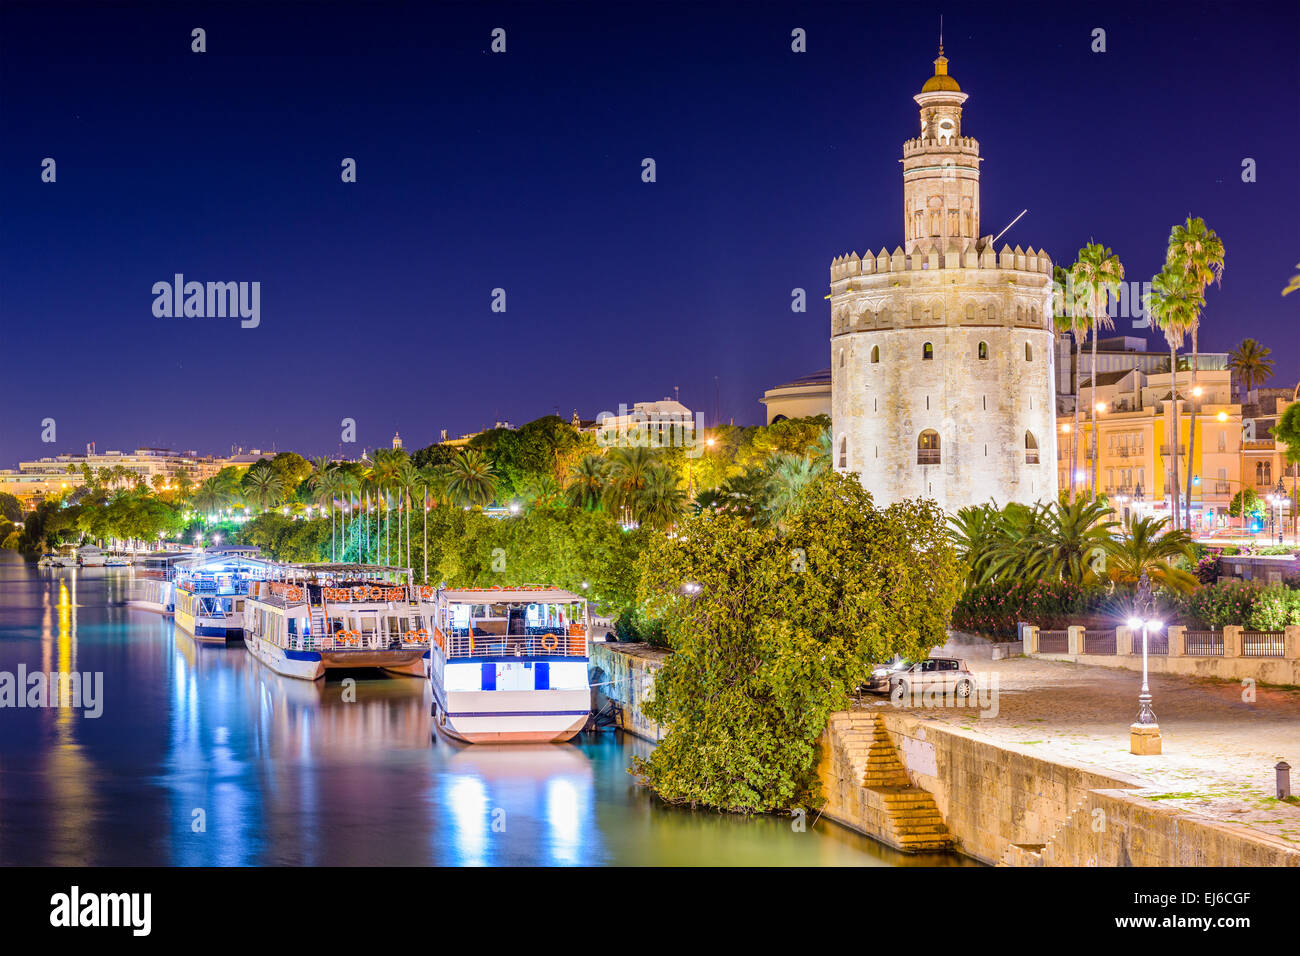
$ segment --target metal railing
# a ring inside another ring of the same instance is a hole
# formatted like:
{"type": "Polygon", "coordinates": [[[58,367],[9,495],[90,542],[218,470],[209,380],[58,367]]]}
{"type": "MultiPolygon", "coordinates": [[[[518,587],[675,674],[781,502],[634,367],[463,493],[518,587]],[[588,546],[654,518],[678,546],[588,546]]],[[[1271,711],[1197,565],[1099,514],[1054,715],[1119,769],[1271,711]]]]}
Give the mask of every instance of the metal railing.
{"type": "Polygon", "coordinates": [[[1283,657],[1284,651],[1284,631],[1242,631],[1242,656],[1260,658],[1283,657]]]}
{"type": "Polygon", "coordinates": [[[428,649],[429,645],[428,637],[419,638],[410,632],[399,637],[373,632],[360,632],[352,631],[321,635],[288,635],[286,647],[290,650],[301,651],[349,651],[406,650],[428,649]]]}
{"type": "Polygon", "coordinates": [[[1087,629],[1084,632],[1084,642],[1083,653],[1091,655],[1115,655],[1117,651],[1115,630],[1087,629]]]}
{"type": "Polygon", "coordinates": [[[917,463],[923,465],[936,465],[941,463],[941,450],[919,449],[917,453],[917,463]]]}
{"type": "Polygon", "coordinates": [[[463,630],[452,632],[447,639],[447,658],[468,657],[519,657],[542,656],[587,657],[586,633],[568,634],[548,634],[479,635],[467,634],[463,630]]]}
{"type": "Polygon", "coordinates": [[[1223,657],[1223,631],[1183,631],[1183,653],[1190,657],[1223,657]]]}
{"type": "MultiPolygon", "coordinates": [[[[1169,642],[1167,630],[1156,633],[1147,632],[1147,654],[1155,656],[1167,656],[1169,651],[1169,642]]],[[[1139,627],[1131,632],[1131,655],[1141,656],[1143,650],[1142,632],[1139,627]]]]}
{"type": "Polygon", "coordinates": [[[1038,637],[1038,649],[1040,653],[1068,653],[1068,631],[1060,630],[1056,631],[1040,630],[1038,637]]]}

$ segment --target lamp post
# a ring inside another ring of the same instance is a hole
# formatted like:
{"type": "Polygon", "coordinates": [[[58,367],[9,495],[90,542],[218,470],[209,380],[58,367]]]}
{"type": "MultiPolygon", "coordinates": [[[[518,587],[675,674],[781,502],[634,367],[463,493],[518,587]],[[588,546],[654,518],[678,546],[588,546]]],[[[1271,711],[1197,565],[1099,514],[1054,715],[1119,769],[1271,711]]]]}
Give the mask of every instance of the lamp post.
{"type": "Polygon", "coordinates": [[[1278,539],[1279,546],[1283,543],[1284,531],[1284,508],[1287,502],[1288,498],[1282,478],[1280,476],[1274,492],[1274,496],[1278,511],[1277,521],[1278,539]]]}
{"type": "Polygon", "coordinates": [[[1142,630],[1142,684],[1138,699],[1139,711],[1137,719],[1130,727],[1130,752],[1136,755],[1161,755],[1161,737],[1157,720],[1152,707],[1152,696],[1149,689],[1148,668],[1148,640],[1150,631],[1159,631],[1164,624],[1151,616],[1153,602],[1148,575],[1144,571],[1140,578],[1134,601],[1134,616],[1127,621],[1131,631],[1142,630]]]}

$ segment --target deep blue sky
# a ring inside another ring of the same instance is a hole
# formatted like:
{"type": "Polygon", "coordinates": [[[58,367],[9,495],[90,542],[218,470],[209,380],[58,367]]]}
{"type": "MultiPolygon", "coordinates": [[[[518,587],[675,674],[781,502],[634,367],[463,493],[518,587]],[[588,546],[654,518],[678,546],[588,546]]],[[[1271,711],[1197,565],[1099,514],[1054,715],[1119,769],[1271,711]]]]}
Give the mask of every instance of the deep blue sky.
{"type": "MultiPolygon", "coordinates": [[[[232,446],[337,452],[341,417],[355,417],[362,445],[386,444],[398,426],[409,448],[506,418],[518,424],[549,412],[594,414],[671,394],[714,417],[716,379],[722,418],[759,422],[763,388],[828,365],[827,265],[834,255],[901,243],[901,142],[918,131],[914,95],[933,70],[939,7],[915,4],[642,4],[377,4],[0,6],[0,328],[6,365],[0,416],[0,465],[97,441],[100,450],[155,445],[223,452],[232,446]],[[236,319],[155,319],[151,286],[178,271],[189,279],[261,281],[261,328],[241,330],[236,319]],[[490,30],[508,29],[508,53],[489,54],[490,30]],[[340,183],[342,157],[358,159],[359,183],[340,183]],[[808,289],[809,312],[791,314],[790,289],[808,289]],[[41,419],[57,419],[58,444],[40,443],[41,419]],[[808,53],[789,52],[792,28],[808,30],[808,53]],[[208,53],[190,53],[192,27],[207,29],[208,53]],[[40,161],[56,158],[58,183],[40,182],[40,161]],[[492,288],[507,289],[508,312],[489,311],[492,288]],[[641,183],[640,161],[657,160],[658,183],[641,183]]],[[[1201,348],[1221,351],[1250,334],[1274,348],[1280,383],[1300,376],[1300,296],[1279,297],[1300,256],[1300,22],[1293,4],[943,4],[949,69],[968,93],[964,127],[983,146],[983,232],[994,233],[1028,206],[1004,241],[1043,248],[1065,262],[1091,237],[1114,247],[1134,279],[1157,271],[1170,226],[1191,211],[1219,232],[1229,250],[1223,287],[1209,291],[1201,348]],[[1242,157],[1258,161],[1258,183],[1240,182],[1242,157]],[[1092,28],[1107,29],[1108,53],[1090,52],[1092,28]]]]}

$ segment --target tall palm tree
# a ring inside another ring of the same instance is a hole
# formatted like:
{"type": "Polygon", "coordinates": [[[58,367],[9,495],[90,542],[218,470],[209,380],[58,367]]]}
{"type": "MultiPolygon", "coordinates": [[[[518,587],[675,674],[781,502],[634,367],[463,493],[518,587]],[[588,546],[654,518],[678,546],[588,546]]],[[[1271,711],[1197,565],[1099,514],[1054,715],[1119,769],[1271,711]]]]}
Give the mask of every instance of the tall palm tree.
{"type": "Polygon", "coordinates": [[[565,488],[566,500],[569,506],[586,510],[594,510],[600,506],[606,495],[610,474],[609,464],[604,457],[594,454],[587,454],[577,461],[569,473],[565,488]]]}
{"type": "Polygon", "coordinates": [[[1229,351],[1228,366],[1237,380],[1241,389],[1241,403],[1245,404],[1250,390],[1268,380],[1273,374],[1275,365],[1271,357],[1271,349],[1262,345],[1252,338],[1246,338],[1237,346],[1229,351]]]}
{"type": "Polygon", "coordinates": [[[1093,562],[1096,555],[1107,553],[1115,523],[1111,518],[1113,510],[1098,501],[1081,499],[1071,503],[1056,502],[1031,509],[1020,506],[1014,511],[1008,508],[1011,521],[1022,526],[1021,530],[1002,535],[991,556],[990,575],[996,578],[1011,573],[1021,578],[1064,581],[1081,585],[1094,577],[1093,562]]]}
{"type": "Polygon", "coordinates": [[[322,456],[312,459],[313,472],[307,477],[308,486],[314,497],[314,501],[321,507],[329,509],[331,524],[331,561],[336,560],[335,539],[335,528],[333,502],[335,468],[327,457],[322,456]]]}
{"type": "MultiPolygon", "coordinates": [[[[1073,337],[1075,345],[1074,372],[1072,376],[1077,391],[1080,345],[1086,334],[1086,309],[1075,289],[1072,273],[1057,265],[1053,270],[1054,283],[1053,322],[1057,331],[1063,334],[1068,333],[1073,337]]],[[[1069,487],[1069,500],[1074,501],[1077,469],[1077,437],[1079,433],[1079,397],[1076,393],[1074,404],[1074,418],[1070,444],[1069,487]]]]}
{"type": "Polygon", "coordinates": [[[221,483],[213,477],[206,480],[197,488],[192,497],[192,503],[197,511],[212,513],[226,506],[229,502],[228,493],[221,483]]]}
{"type": "MultiPolygon", "coordinates": [[[[406,518],[406,549],[407,557],[405,567],[410,568],[412,563],[410,536],[411,513],[416,491],[422,484],[423,478],[420,470],[406,457],[399,464],[395,478],[402,497],[406,518]]],[[[401,549],[399,540],[399,559],[401,549]]]]}
{"type": "Polygon", "coordinates": [[[431,502],[435,504],[446,504],[448,499],[446,468],[430,464],[420,469],[420,477],[423,491],[422,496],[423,573],[422,581],[427,584],[428,580],[428,547],[427,524],[428,512],[431,502]]]}
{"type": "Polygon", "coordinates": [[[1150,292],[1147,296],[1146,309],[1155,325],[1162,331],[1170,348],[1171,389],[1170,400],[1172,407],[1173,429],[1170,441],[1171,455],[1170,471],[1172,528],[1178,530],[1180,493],[1179,476],[1179,451],[1181,428],[1177,383],[1177,351],[1203,303],[1203,295],[1184,271],[1167,263],[1165,268],[1153,278],[1150,292]]]}
{"type": "Polygon", "coordinates": [[[1119,286],[1124,277],[1124,268],[1111,249],[1100,244],[1091,242],[1080,250],[1070,273],[1076,295],[1087,310],[1084,323],[1092,334],[1092,348],[1090,404],[1090,418],[1093,447],[1092,460],[1092,495],[1097,496],[1100,441],[1097,423],[1096,390],[1098,368],[1097,361],[1097,344],[1101,330],[1115,328],[1106,308],[1108,296],[1118,296],[1119,286]]]}
{"type": "MultiPolygon", "coordinates": [[[[1168,244],[1167,262],[1185,272],[1194,285],[1198,285],[1203,295],[1211,283],[1220,284],[1225,262],[1225,250],[1222,241],[1212,229],[1208,229],[1203,219],[1189,215],[1184,224],[1173,226],[1168,244]]],[[[1189,480],[1186,485],[1184,509],[1187,528],[1191,526],[1191,507],[1192,485],[1189,475],[1195,460],[1197,418],[1200,404],[1198,383],[1199,361],[1198,335],[1201,309],[1197,308],[1190,327],[1193,354],[1192,373],[1192,419],[1189,438],[1188,455],[1189,480]]]]}
{"type": "Polygon", "coordinates": [[[496,473],[488,456],[481,449],[464,449],[448,465],[448,490],[455,502],[462,506],[487,506],[495,496],[496,484],[496,473]]]}

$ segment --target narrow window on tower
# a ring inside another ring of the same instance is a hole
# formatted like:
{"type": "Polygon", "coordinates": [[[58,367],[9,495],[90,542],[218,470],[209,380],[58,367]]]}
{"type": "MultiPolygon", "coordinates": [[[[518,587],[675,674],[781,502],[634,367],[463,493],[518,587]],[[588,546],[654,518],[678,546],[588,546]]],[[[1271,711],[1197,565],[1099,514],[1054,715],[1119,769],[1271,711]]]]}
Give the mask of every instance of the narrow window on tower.
{"type": "Polygon", "coordinates": [[[987,395],[982,396],[982,410],[987,410],[987,395]]]}
{"type": "Polygon", "coordinates": [[[847,468],[847,437],[842,437],[840,442],[839,465],[840,468],[847,468]]]}
{"type": "Polygon", "coordinates": [[[978,345],[978,358],[981,360],[987,360],[989,356],[988,344],[982,340],[978,345]]]}
{"type": "Polygon", "coordinates": [[[845,351],[842,347],[839,351],[839,364],[841,368],[845,367],[845,351]]]}
{"type": "Polygon", "coordinates": [[[872,348],[870,360],[872,364],[878,364],[880,360],[880,349],[878,345],[872,348]]]}
{"type": "Polygon", "coordinates": [[[1033,358],[1032,347],[1030,343],[1026,342],[1025,347],[1025,361],[1032,361],[1033,358]]]}
{"type": "Polygon", "coordinates": [[[923,360],[932,360],[934,355],[933,343],[927,342],[923,346],[923,360]]]}
{"type": "Polygon", "coordinates": [[[878,399],[873,397],[873,412],[878,411],[878,399]]]}
{"type": "Polygon", "coordinates": [[[1027,464],[1039,464],[1039,456],[1038,445],[1035,437],[1030,431],[1026,431],[1025,436],[1025,459],[1027,464]]]}

